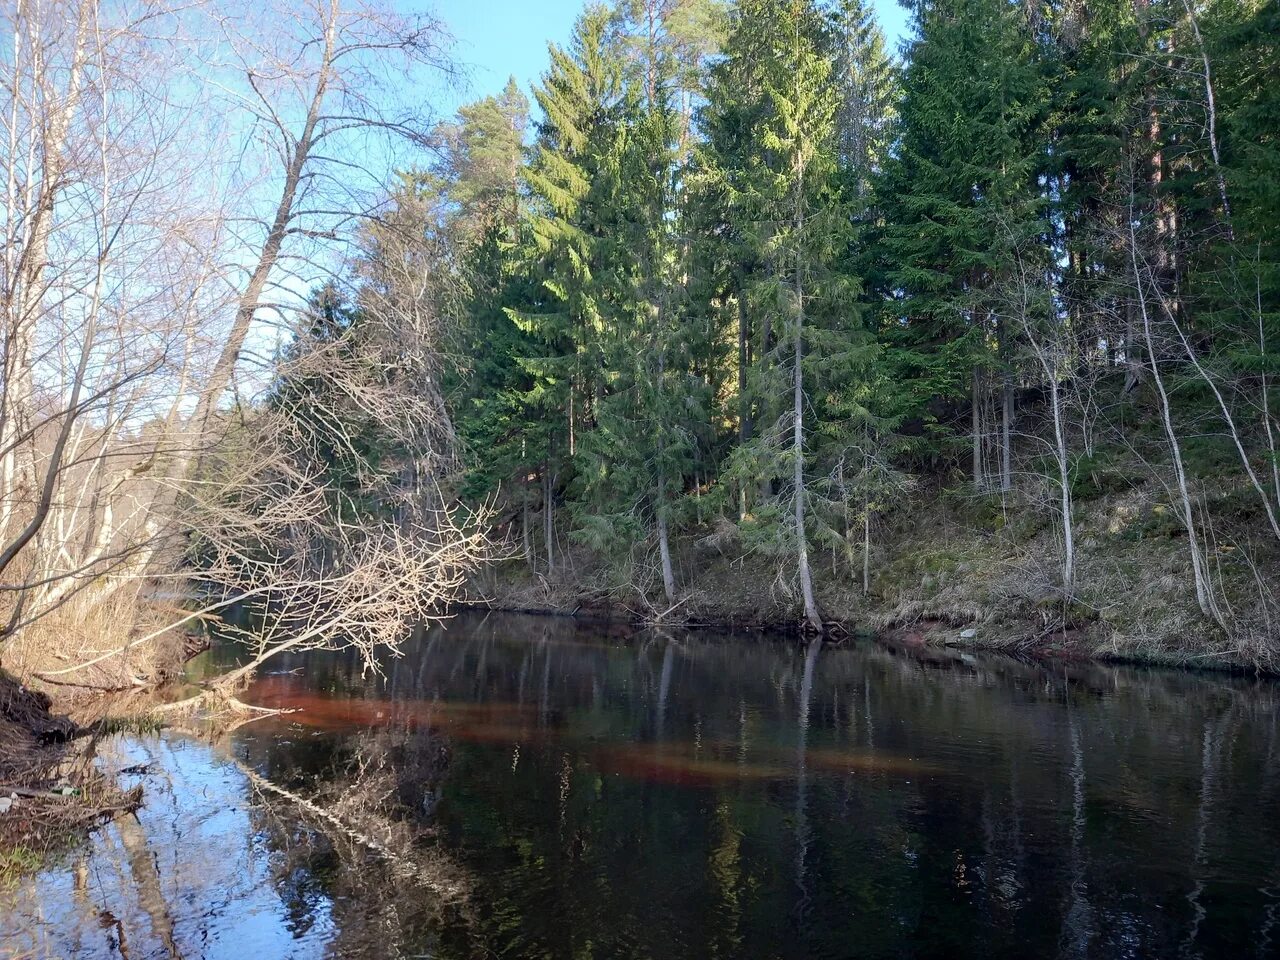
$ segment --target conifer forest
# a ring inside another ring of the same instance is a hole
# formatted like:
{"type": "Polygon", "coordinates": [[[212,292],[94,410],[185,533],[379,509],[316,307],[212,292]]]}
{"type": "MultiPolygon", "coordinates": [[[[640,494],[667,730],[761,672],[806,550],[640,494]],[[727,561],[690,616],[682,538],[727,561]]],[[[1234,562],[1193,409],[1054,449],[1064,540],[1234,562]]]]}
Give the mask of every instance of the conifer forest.
{"type": "Polygon", "coordinates": [[[462,466],[460,496],[487,499],[529,582],[569,606],[608,599],[653,617],[757,617],[800,624],[1005,621],[987,637],[1088,636],[1154,655],[1210,654],[1248,663],[1274,664],[1280,517],[1276,360],[1280,298],[1280,87],[1277,7],[1264,3],[1013,3],[989,0],[910,4],[910,36],[895,52],[859,0],[631,0],[585,10],[528,101],[515,86],[465,107],[439,131],[440,160],[403,181],[399,209],[426,207],[448,322],[443,380],[462,466]],[[752,584],[739,601],[725,581],[752,584]],[[904,579],[933,587],[900,592],[904,579]]]}

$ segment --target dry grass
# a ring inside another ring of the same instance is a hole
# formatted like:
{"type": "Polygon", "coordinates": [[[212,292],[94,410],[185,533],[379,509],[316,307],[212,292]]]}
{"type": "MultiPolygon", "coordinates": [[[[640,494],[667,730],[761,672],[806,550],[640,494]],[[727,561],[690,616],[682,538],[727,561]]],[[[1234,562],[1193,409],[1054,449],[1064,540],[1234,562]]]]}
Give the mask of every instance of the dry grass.
{"type": "Polygon", "coordinates": [[[140,788],[126,794],[101,775],[92,764],[93,740],[68,741],[75,724],[50,712],[51,702],[44,694],[26,689],[11,677],[0,672],[0,796],[12,801],[7,811],[0,814],[0,888],[20,875],[38,868],[52,856],[78,842],[87,830],[125,811],[135,810],[141,798],[140,788]],[[66,796],[57,788],[70,787],[66,796]]]}
{"type": "Polygon", "coordinates": [[[142,601],[133,589],[117,591],[104,601],[96,602],[83,594],[73,596],[65,604],[30,625],[0,649],[0,666],[25,682],[50,689],[59,700],[74,698],[76,693],[117,691],[165,679],[180,671],[193,642],[188,630],[165,628],[182,617],[182,611],[168,605],[142,601]]]}

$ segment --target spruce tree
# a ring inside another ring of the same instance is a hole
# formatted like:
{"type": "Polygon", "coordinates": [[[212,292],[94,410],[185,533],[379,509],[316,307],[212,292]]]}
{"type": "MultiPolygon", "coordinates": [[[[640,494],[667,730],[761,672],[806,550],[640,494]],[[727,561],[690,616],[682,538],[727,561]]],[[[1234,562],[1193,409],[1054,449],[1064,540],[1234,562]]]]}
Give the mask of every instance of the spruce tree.
{"type": "Polygon", "coordinates": [[[1002,380],[1004,437],[999,476],[1008,485],[1008,428],[1011,415],[1011,333],[995,325],[989,294],[1011,265],[1011,253],[1044,233],[1038,183],[1044,157],[1038,134],[1047,103],[1034,40],[1021,8],[995,0],[947,0],[918,8],[916,40],[910,45],[900,108],[899,142],[880,185],[887,220],[883,242],[887,279],[896,301],[887,305],[898,378],[904,387],[904,414],[916,418],[936,437],[938,399],[958,405],[968,393],[971,413],[972,481],[984,490],[990,473],[983,412],[996,374],[1002,380]]]}
{"type": "Polygon", "coordinates": [[[828,9],[826,41],[832,65],[832,80],[839,99],[835,121],[840,165],[861,198],[868,201],[874,179],[881,171],[892,142],[898,94],[897,71],[871,7],[863,0],[835,0],[828,9]]]}
{"type": "MultiPolygon", "coordinates": [[[[593,428],[583,434],[577,458],[580,481],[574,504],[575,537],[602,552],[630,562],[632,545],[657,546],[656,561],[669,607],[677,601],[671,538],[695,455],[700,423],[709,420],[706,385],[693,373],[702,340],[686,321],[688,244],[681,239],[680,157],[688,130],[677,83],[681,76],[678,57],[688,40],[675,34],[671,21],[688,3],[622,3],[613,20],[629,59],[614,134],[597,175],[593,224],[599,235],[596,282],[599,290],[602,387],[594,405],[593,428]]],[[[623,572],[635,579],[629,562],[623,572]]]]}
{"type": "Polygon", "coordinates": [[[809,478],[814,461],[809,416],[828,405],[827,393],[867,362],[872,348],[857,315],[857,282],[848,272],[857,205],[851,190],[842,190],[836,117],[841,102],[825,47],[827,20],[818,5],[800,0],[755,0],[740,4],[726,48],[726,65],[718,72],[722,82],[739,74],[744,80],[732,106],[714,119],[721,128],[736,134],[721,141],[732,149],[709,154],[712,181],[731,195],[738,236],[751,271],[742,281],[742,295],[759,313],[758,351],[764,363],[754,371],[761,430],[736,450],[730,474],[744,488],[753,476],[763,483],[761,500],[744,531],[759,545],[785,549],[793,557],[807,626],[823,630],[811,571],[809,478]]]}
{"type": "Polygon", "coordinates": [[[539,460],[534,452],[545,448],[547,429],[526,399],[536,386],[523,361],[536,352],[532,338],[516,324],[510,311],[537,309],[541,292],[520,255],[528,236],[525,214],[526,190],[522,181],[529,102],[511,79],[500,96],[480,99],[459,109],[457,119],[436,131],[441,155],[431,174],[443,197],[446,214],[442,228],[447,232],[465,302],[449,341],[445,383],[465,464],[460,493],[473,503],[514,486],[518,493],[522,551],[531,557],[529,516],[531,496],[530,478],[539,460]]]}
{"type": "Polygon", "coordinates": [[[569,49],[550,47],[551,64],[534,96],[542,112],[536,142],[525,175],[530,193],[529,241],[524,257],[545,294],[537,303],[511,309],[512,316],[538,347],[521,362],[533,383],[522,399],[534,419],[546,426],[533,453],[539,460],[543,486],[544,534],[548,566],[554,566],[554,528],[552,512],[558,484],[569,475],[581,432],[591,426],[604,385],[603,327],[609,314],[604,305],[607,245],[606,223],[609,191],[608,163],[616,150],[623,85],[623,64],[610,10],[594,5],[578,19],[569,49]]]}

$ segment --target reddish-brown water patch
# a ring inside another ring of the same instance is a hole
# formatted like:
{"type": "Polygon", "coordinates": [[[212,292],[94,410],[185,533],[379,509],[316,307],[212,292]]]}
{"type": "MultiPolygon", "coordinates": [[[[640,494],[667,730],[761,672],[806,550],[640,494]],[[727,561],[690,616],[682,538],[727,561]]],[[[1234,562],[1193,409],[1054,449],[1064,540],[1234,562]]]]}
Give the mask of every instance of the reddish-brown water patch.
{"type": "Polygon", "coordinates": [[[488,741],[526,739],[538,730],[533,725],[535,710],[530,706],[512,702],[479,703],[438,700],[395,700],[329,695],[308,690],[297,677],[275,676],[261,679],[251,686],[244,699],[253,705],[291,711],[282,718],[288,723],[328,730],[368,727],[427,728],[442,729],[462,738],[488,741]]]}
{"type": "Polygon", "coordinates": [[[782,765],[721,759],[690,755],[677,745],[631,744],[602,749],[592,757],[603,772],[659,783],[689,786],[711,786],[733,782],[785,779],[794,776],[795,772],[782,765]]]}
{"type": "Polygon", "coordinates": [[[867,751],[852,751],[833,749],[811,749],[805,752],[805,766],[835,773],[888,774],[903,776],[919,776],[938,772],[936,768],[911,758],[867,751]]]}

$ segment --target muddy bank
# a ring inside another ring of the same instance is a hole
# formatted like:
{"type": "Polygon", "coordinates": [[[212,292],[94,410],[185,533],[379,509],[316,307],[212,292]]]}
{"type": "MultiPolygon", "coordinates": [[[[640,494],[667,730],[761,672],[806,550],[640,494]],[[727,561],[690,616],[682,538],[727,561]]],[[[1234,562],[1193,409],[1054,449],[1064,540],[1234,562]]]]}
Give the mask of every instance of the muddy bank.
{"type": "Polygon", "coordinates": [[[141,799],[141,789],[124,792],[112,781],[100,775],[93,764],[94,731],[82,728],[66,717],[56,713],[48,695],[26,687],[11,676],[0,671],[0,883],[40,866],[51,854],[79,842],[90,829],[118,815],[136,809],[141,799]]]}
{"type": "MultiPolygon", "coordinates": [[[[465,610],[491,610],[500,613],[569,618],[589,623],[624,625],[629,628],[676,626],[684,629],[746,632],[761,635],[799,634],[806,628],[801,613],[789,605],[733,607],[721,603],[688,605],[682,614],[656,619],[648,605],[597,597],[567,589],[537,592],[517,583],[507,585],[458,608],[465,610]]],[[[836,642],[853,637],[870,638],[890,647],[920,650],[950,648],[1000,652],[1038,658],[1169,665],[1171,661],[1153,657],[1127,656],[1090,642],[1082,631],[1073,629],[1037,630],[1030,624],[1002,624],[997,632],[983,633],[976,628],[939,619],[920,619],[901,622],[863,610],[841,616],[825,609],[828,639],[836,642]]],[[[1218,669],[1245,670],[1240,663],[1219,664],[1218,669]]],[[[1173,663],[1190,669],[1197,666],[1190,659],[1173,663]]]]}
{"type": "Polygon", "coordinates": [[[7,782],[30,767],[41,764],[55,746],[69,740],[76,727],[68,718],[57,716],[52,712],[52,702],[46,694],[26,688],[14,678],[0,671],[0,782],[7,782]]]}

